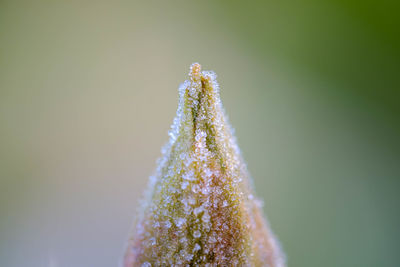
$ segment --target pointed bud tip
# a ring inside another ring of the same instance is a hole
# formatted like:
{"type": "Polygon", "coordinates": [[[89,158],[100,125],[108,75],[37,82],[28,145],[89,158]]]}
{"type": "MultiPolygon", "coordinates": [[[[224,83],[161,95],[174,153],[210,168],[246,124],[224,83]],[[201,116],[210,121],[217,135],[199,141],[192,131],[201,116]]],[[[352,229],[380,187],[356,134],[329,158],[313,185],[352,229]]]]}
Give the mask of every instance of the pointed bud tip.
{"type": "Polygon", "coordinates": [[[137,218],[133,232],[128,244],[124,260],[125,267],[146,266],[257,266],[284,267],[285,265],[281,250],[263,215],[259,201],[254,196],[250,175],[241,156],[221,103],[216,75],[213,71],[202,71],[200,63],[194,63],[190,66],[189,77],[179,88],[180,100],[176,117],[170,133],[171,138],[162,151],[163,156],[158,162],[156,173],[151,179],[145,201],[137,218]]]}
{"type": "Polygon", "coordinates": [[[190,70],[189,75],[190,76],[192,80],[199,80],[201,76],[201,66],[198,62],[194,63],[190,66],[190,70]]]}

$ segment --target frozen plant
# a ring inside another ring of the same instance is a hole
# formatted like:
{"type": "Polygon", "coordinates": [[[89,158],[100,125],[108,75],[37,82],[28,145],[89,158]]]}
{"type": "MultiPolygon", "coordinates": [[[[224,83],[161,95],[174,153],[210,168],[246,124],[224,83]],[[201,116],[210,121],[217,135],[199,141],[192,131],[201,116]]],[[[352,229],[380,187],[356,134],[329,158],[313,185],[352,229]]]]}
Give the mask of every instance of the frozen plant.
{"type": "Polygon", "coordinates": [[[285,266],[284,258],[279,245],[262,214],[261,202],[254,195],[250,177],[220,101],[219,88],[215,73],[208,71],[201,71],[201,66],[195,62],[190,69],[189,78],[179,87],[179,103],[177,113],[169,133],[170,139],[163,149],[155,174],[150,178],[149,187],[137,218],[125,252],[124,267],[143,266],[258,266],[281,267],[285,266]]]}

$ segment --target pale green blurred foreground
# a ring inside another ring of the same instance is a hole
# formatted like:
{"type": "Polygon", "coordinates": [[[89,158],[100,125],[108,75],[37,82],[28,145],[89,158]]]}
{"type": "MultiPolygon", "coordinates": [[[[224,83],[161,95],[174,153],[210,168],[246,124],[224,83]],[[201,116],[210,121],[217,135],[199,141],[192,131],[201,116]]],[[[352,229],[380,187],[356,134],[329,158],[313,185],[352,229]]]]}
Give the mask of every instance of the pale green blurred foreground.
{"type": "Polygon", "coordinates": [[[155,165],[177,107],[177,87],[186,77],[189,65],[195,61],[218,73],[222,100],[253,178],[258,195],[265,200],[264,210],[287,255],[289,266],[303,267],[366,266],[396,266],[400,262],[399,245],[400,127],[399,83],[400,55],[398,34],[399,20],[395,5],[389,2],[361,3],[339,1],[309,1],[295,4],[290,1],[271,2],[221,1],[138,2],[36,1],[0,1],[0,266],[55,266],[60,267],[117,266],[140,196],[155,165]]]}

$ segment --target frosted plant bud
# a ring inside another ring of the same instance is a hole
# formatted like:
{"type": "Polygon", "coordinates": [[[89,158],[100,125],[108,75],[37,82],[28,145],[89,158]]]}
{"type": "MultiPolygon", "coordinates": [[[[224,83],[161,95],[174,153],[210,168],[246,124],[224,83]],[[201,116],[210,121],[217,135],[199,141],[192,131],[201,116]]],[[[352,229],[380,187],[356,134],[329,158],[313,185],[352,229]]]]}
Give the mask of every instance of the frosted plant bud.
{"type": "Polygon", "coordinates": [[[169,132],[170,140],[162,149],[162,156],[156,170],[149,183],[148,190],[137,218],[125,252],[124,267],[143,266],[253,266],[284,267],[285,263],[281,250],[262,213],[260,202],[254,195],[250,177],[220,101],[219,88],[215,73],[208,71],[203,71],[197,62],[190,67],[189,78],[179,88],[179,103],[177,113],[169,132]]]}

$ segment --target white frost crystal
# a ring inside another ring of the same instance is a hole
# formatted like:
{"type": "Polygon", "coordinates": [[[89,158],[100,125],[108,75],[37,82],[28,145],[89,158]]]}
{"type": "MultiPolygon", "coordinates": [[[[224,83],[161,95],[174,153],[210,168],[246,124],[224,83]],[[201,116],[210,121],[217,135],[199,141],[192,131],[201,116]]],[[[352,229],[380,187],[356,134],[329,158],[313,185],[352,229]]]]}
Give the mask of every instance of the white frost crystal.
{"type": "Polygon", "coordinates": [[[128,243],[124,261],[124,267],[143,266],[258,266],[281,267],[285,266],[284,258],[276,239],[270,230],[259,205],[260,201],[255,197],[251,184],[250,177],[223,109],[219,95],[219,89],[214,72],[203,71],[197,62],[190,67],[189,79],[179,87],[179,103],[177,113],[169,132],[170,140],[162,150],[162,155],[155,174],[150,180],[148,192],[134,226],[132,236],[128,243]]]}
{"type": "Polygon", "coordinates": [[[195,232],[194,230],[193,236],[194,238],[198,238],[201,237],[201,232],[197,230],[195,232]]]}

